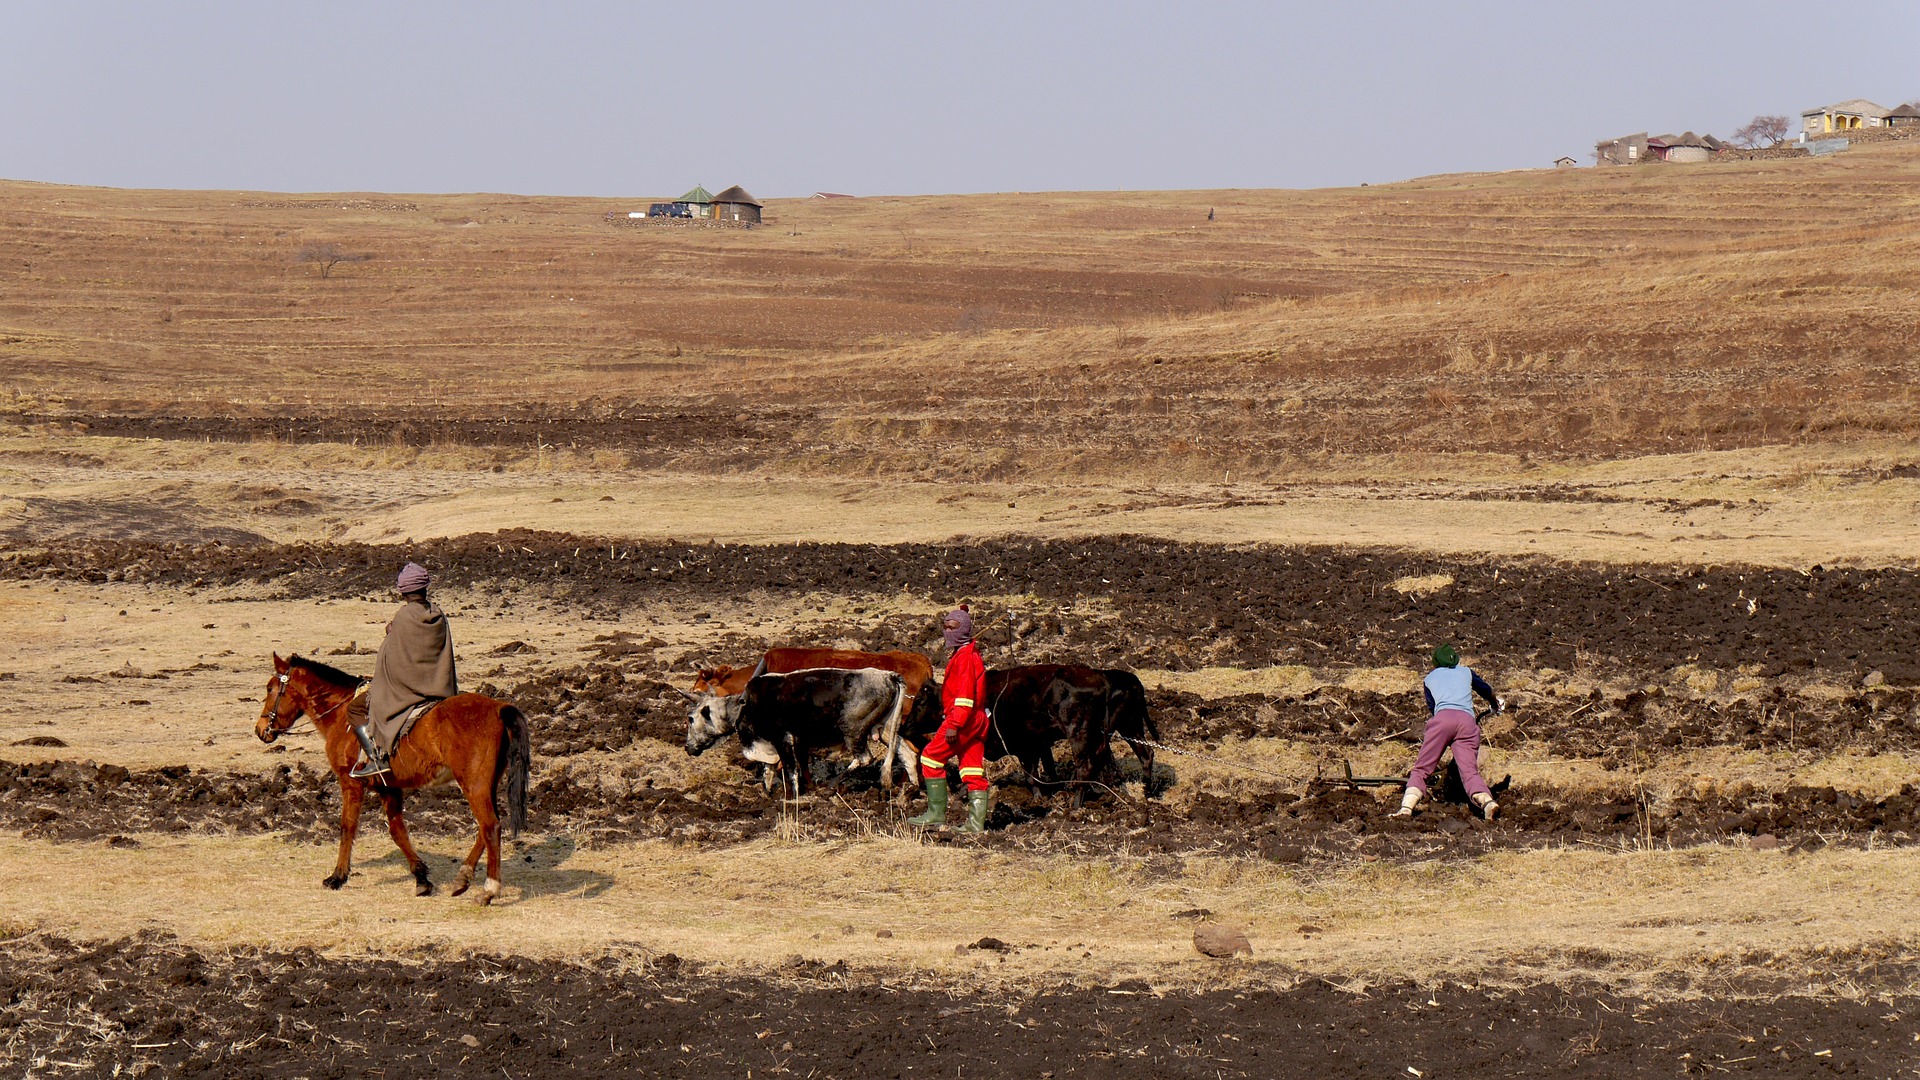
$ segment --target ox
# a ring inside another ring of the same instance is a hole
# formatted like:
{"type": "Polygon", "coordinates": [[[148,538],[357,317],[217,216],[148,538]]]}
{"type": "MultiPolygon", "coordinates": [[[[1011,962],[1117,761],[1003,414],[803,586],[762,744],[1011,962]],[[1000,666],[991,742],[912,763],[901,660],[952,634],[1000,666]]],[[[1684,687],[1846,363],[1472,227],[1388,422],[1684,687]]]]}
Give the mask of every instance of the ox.
{"type": "Polygon", "coordinates": [[[725,665],[700,669],[692,689],[693,694],[733,695],[744,691],[751,678],[765,674],[786,673],[812,668],[876,669],[894,672],[901,676],[910,700],[917,696],[922,686],[931,680],[933,667],[928,658],[920,653],[901,651],[878,653],[850,650],[802,647],[776,647],[765,652],[754,669],[725,665]]]}
{"type": "MultiPolygon", "coordinates": [[[[723,665],[699,669],[692,690],[680,692],[692,701],[695,713],[706,699],[701,696],[730,696],[743,692],[751,679],[764,674],[787,673],[813,668],[876,669],[900,674],[906,694],[905,723],[908,730],[923,731],[922,738],[936,729],[941,719],[937,686],[932,677],[933,665],[925,655],[910,651],[866,652],[852,650],[793,646],[768,649],[755,668],[723,665]],[[936,692],[922,695],[921,689],[932,683],[936,692]]],[[[917,756],[913,770],[917,777],[917,756]]]]}
{"type": "MultiPolygon", "coordinates": [[[[987,757],[1016,756],[1030,779],[1046,784],[1058,783],[1052,749],[1057,740],[1070,743],[1075,806],[1082,805],[1087,784],[1118,774],[1109,743],[1115,734],[1125,739],[1142,765],[1144,794],[1153,796],[1154,748],[1145,741],[1161,739],[1148,709],[1143,685],[1132,672],[1075,665],[1048,664],[989,670],[986,675],[986,703],[992,719],[987,738],[987,757]]],[[[931,732],[916,714],[908,735],[923,739],[931,732]]]]}
{"type": "Polygon", "coordinates": [[[745,758],[781,768],[797,797],[806,783],[811,751],[838,746],[852,755],[849,770],[882,760],[882,787],[892,787],[892,762],[899,760],[912,781],[918,784],[918,767],[911,747],[902,744],[899,737],[906,696],[903,678],[898,673],[873,669],[812,668],[751,678],[742,692],[732,695],[704,695],[690,711],[686,750],[696,756],[730,733],[737,735],[745,758]]]}

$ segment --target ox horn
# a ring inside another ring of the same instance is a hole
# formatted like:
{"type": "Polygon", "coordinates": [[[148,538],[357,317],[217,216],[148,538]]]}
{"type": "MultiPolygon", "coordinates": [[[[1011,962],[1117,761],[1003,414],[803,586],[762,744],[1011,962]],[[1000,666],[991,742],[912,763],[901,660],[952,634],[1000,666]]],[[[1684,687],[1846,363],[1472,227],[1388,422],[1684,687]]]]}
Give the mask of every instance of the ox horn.
{"type": "Polygon", "coordinates": [[[673,689],[687,699],[691,701],[698,701],[700,696],[682,688],[674,687],[673,689]]]}

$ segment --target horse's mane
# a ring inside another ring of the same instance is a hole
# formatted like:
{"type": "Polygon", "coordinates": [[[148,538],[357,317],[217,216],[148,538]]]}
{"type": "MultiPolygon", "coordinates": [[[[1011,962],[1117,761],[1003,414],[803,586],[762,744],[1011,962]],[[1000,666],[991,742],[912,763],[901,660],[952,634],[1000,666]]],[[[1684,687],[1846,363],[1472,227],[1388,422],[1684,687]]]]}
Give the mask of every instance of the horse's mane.
{"type": "Polygon", "coordinates": [[[289,666],[297,666],[340,688],[357,688],[363,681],[360,677],[349,674],[323,662],[295,655],[288,659],[289,666]]]}

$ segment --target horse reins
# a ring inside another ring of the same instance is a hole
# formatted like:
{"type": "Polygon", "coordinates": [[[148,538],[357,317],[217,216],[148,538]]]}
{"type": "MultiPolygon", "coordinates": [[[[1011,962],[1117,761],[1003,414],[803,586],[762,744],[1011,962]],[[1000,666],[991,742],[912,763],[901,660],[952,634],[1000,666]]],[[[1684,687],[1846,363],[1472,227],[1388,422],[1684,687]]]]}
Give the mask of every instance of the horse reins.
{"type": "MultiPolygon", "coordinates": [[[[280,705],[290,681],[290,674],[279,673],[276,680],[273,699],[267,710],[268,732],[275,739],[294,730],[303,715],[317,727],[318,721],[333,714],[353,700],[355,693],[351,690],[341,702],[318,714],[308,714],[303,708],[285,728],[278,727],[280,705]]],[[[366,685],[363,679],[353,690],[358,691],[359,685],[366,685]]]]}

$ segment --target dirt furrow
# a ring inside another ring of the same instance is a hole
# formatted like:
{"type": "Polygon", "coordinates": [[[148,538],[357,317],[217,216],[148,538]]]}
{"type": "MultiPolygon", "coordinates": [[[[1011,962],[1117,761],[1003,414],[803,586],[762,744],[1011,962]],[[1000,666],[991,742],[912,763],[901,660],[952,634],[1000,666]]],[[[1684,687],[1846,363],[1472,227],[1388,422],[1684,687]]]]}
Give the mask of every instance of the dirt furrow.
{"type": "MultiPolygon", "coordinates": [[[[1394,551],[1186,544],[1124,536],[1069,541],[1012,539],[953,545],[627,543],[551,533],[507,532],[406,546],[65,543],[0,557],[0,577],[155,583],[193,588],[263,584],[285,599],[360,596],[385,592],[395,567],[408,558],[424,561],[443,584],[503,598],[557,600],[611,621],[651,605],[693,605],[760,595],[921,596],[943,603],[973,596],[1034,596],[1033,610],[983,610],[985,643],[1029,659],[1034,650],[1144,668],[1257,667],[1279,664],[1417,664],[1437,640],[1452,639],[1482,665],[1616,672],[1697,664],[1731,670],[1746,665],[1763,678],[1815,670],[1856,679],[1876,670],[1896,685],[1920,682],[1920,575],[1906,570],[1608,566],[1491,559],[1455,559],[1394,551]]],[[[921,619],[830,627],[878,647],[922,646],[932,629],[921,619]]]]}
{"type": "MultiPolygon", "coordinates": [[[[1409,823],[1386,817],[1390,806],[1371,794],[1317,781],[1286,790],[1235,796],[1196,793],[1179,811],[1139,799],[1137,786],[1074,808],[1067,796],[1009,780],[998,785],[988,837],[966,841],[1000,849],[1098,856],[1120,850],[1161,854],[1253,855],[1285,862],[1452,857],[1580,843],[1615,850],[1746,841],[1808,849],[1830,845],[1905,844],[1920,832],[1920,793],[1911,785],[1878,799],[1827,787],[1746,788],[1700,796],[1605,795],[1540,786],[1502,791],[1501,820],[1483,823],[1466,809],[1461,791],[1409,823]]],[[[90,763],[0,761],[0,826],[31,838],[138,846],[144,833],[284,833],[294,842],[326,845],[336,838],[340,796],[331,775],[301,764],[261,773],[171,768],[134,770],[90,763]]],[[[778,827],[780,812],[774,800],[746,777],[711,780],[684,788],[654,787],[648,780],[559,772],[533,786],[530,823],[535,833],[564,832],[594,843],[660,838],[701,845],[727,845],[759,837],[778,827]]],[[[818,840],[855,838],[903,818],[902,809],[866,778],[834,790],[825,785],[798,806],[799,827],[818,840]]],[[[457,792],[418,792],[409,799],[408,820],[421,835],[467,835],[473,824],[457,792]]],[[[362,823],[368,842],[384,844],[376,827],[362,823]]]]}
{"type": "MultiPolygon", "coordinates": [[[[1336,984],[1269,962],[1256,967],[1263,988],[1163,993],[1140,981],[1007,992],[919,979],[890,981],[834,963],[794,959],[785,969],[758,977],[706,973],[672,955],[611,955],[591,964],[484,955],[455,959],[333,958],[308,950],[203,951],[160,936],[88,944],[33,934],[0,943],[0,1065],[81,1075],[308,1076],[423,1076],[492,1069],[550,1077],[636,1075],[1010,1076],[1144,1078],[1241,1076],[1579,1076],[1896,1074],[1911,1066],[1912,958],[1853,954],[1805,958],[1800,966],[1891,992],[1885,997],[1783,997],[1761,979],[1707,998],[1646,999],[1593,985],[1336,984]]],[[[1024,946],[985,937],[970,948],[987,959],[1024,946]]]]}

